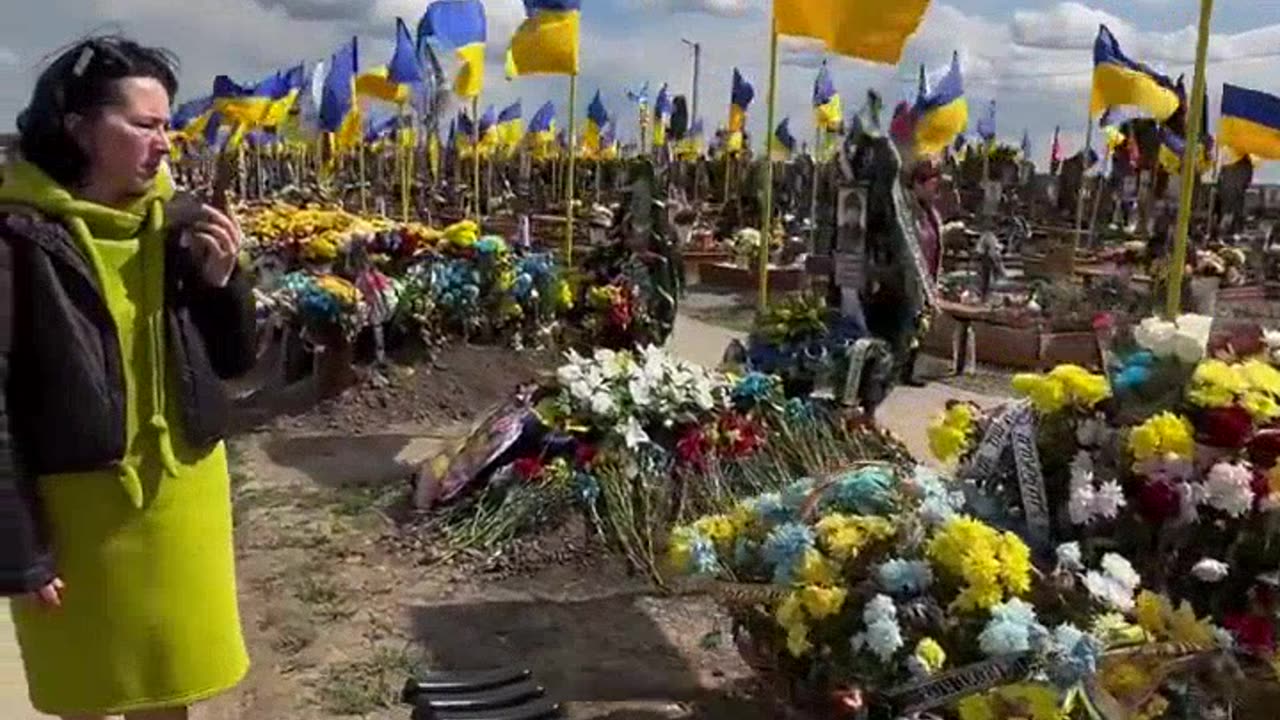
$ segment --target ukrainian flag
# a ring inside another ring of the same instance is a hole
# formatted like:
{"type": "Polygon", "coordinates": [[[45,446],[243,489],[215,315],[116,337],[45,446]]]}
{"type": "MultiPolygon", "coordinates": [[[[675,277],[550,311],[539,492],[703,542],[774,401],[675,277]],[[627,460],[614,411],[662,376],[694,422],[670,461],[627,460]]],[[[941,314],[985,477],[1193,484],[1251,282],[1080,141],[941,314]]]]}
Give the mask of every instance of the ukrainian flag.
{"type": "Polygon", "coordinates": [[[362,127],[359,108],[355,101],[355,79],[358,73],[358,39],[354,37],[350,41],[339,48],[332,57],[323,88],[319,117],[321,131],[334,134],[337,148],[341,151],[355,147],[360,140],[362,127]]]}
{"type": "Polygon", "coordinates": [[[726,151],[730,153],[740,152],[743,148],[747,111],[754,98],[754,87],[745,80],[738,69],[734,68],[733,73],[729,114],[726,142],[726,151]]]}
{"type": "Polygon", "coordinates": [[[438,0],[429,6],[418,26],[417,35],[419,43],[432,36],[443,44],[454,48],[461,65],[454,83],[454,92],[462,98],[471,98],[479,96],[483,90],[485,45],[487,40],[487,23],[482,0],[438,0]]]}
{"type": "Polygon", "coordinates": [[[703,122],[701,118],[695,118],[692,122],[688,135],[678,143],[676,150],[678,157],[685,160],[694,159],[701,155],[704,130],[703,122]]]}
{"type": "Polygon", "coordinates": [[[551,101],[547,101],[538,110],[531,119],[528,128],[528,137],[534,151],[535,157],[542,158],[548,157],[554,149],[555,137],[555,106],[551,101]]]}
{"type": "Polygon", "coordinates": [[[268,128],[277,128],[283,125],[288,118],[294,107],[297,99],[306,82],[306,69],[304,65],[300,64],[280,74],[280,78],[273,89],[273,99],[265,110],[261,125],[268,128]]]}
{"type": "Polygon", "coordinates": [[[172,136],[188,142],[192,142],[203,136],[207,125],[214,113],[213,106],[213,97],[210,95],[183,103],[177,107],[171,119],[172,136]]]}
{"type": "Polygon", "coordinates": [[[667,84],[664,83],[655,99],[653,111],[653,143],[655,147],[664,147],[666,143],[667,124],[673,109],[672,101],[667,84]]]}
{"type": "Polygon", "coordinates": [[[1091,112],[1095,117],[1109,108],[1126,106],[1140,109],[1162,123],[1175,113],[1180,105],[1180,99],[1172,81],[1167,77],[1138,62],[1133,61],[1124,54],[1115,38],[1106,26],[1101,25],[1094,49],[1094,65],[1091,101],[1091,112]]]}
{"type": "Polygon", "coordinates": [[[399,105],[404,105],[410,100],[413,88],[423,82],[422,71],[417,59],[415,43],[402,19],[396,18],[396,43],[392,58],[388,64],[362,74],[356,80],[356,94],[399,105]]]}
{"type": "Polygon", "coordinates": [[[619,148],[619,144],[616,137],[616,122],[610,121],[605,127],[601,135],[600,159],[605,160],[617,159],[620,153],[619,148]]]}
{"type": "Polygon", "coordinates": [[[789,128],[789,117],[783,119],[777,126],[774,132],[774,142],[772,148],[771,158],[776,162],[784,162],[790,159],[795,150],[797,143],[789,128]]]}
{"type": "Polygon", "coordinates": [[[958,53],[953,53],[952,63],[947,73],[928,94],[919,97],[913,110],[915,147],[920,154],[935,154],[947,148],[957,136],[965,132],[968,124],[968,111],[958,53]]]}
{"type": "Polygon", "coordinates": [[[930,0],[774,0],[774,13],[778,34],[819,39],[830,51],[843,55],[893,65],[899,64],[906,41],[918,29],[930,0]]]}
{"type": "Polygon", "coordinates": [[[1255,156],[1259,158],[1274,160],[1280,159],[1280,97],[1224,83],[1221,105],[1221,118],[1219,132],[1219,142],[1228,147],[1239,156],[1255,156]]]}
{"type": "Polygon", "coordinates": [[[522,108],[522,101],[518,100],[499,112],[497,123],[498,127],[497,131],[499,143],[505,151],[512,152],[519,144],[524,134],[522,108]]]}
{"type": "Polygon", "coordinates": [[[841,99],[835,88],[827,63],[824,61],[815,79],[813,91],[813,105],[815,109],[816,124],[819,129],[830,132],[839,132],[843,122],[843,116],[841,99]]]}
{"type": "Polygon", "coordinates": [[[602,134],[609,122],[609,115],[604,105],[598,89],[588,107],[586,126],[583,139],[583,154],[588,157],[598,156],[602,148],[602,134]]]}
{"type": "Polygon", "coordinates": [[[527,18],[515,32],[511,38],[507,61],[507,73],[509,77],[538,74],[554,74],[577,75],[579,68],[580,25],[581,0],[524,0],[527,18]]]}

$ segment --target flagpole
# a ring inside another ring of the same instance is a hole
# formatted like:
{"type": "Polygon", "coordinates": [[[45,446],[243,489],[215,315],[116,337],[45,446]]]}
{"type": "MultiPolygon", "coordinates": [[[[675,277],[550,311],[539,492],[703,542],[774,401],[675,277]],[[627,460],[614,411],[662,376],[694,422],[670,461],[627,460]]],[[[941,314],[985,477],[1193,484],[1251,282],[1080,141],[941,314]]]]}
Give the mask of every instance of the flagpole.
{"type": "Polygon", "coordinates": [[[473,145],[473,175],[474,209],[476,219],[479,223],[482,214],[481,197],[480,145],[479,94],[472,97],[473,145]]]}
{"type": "Polygon", "coordinates": [[[410,213],[410,201],[409,164],[412,158],[412,153],[405,141],[407,132],[405,107],[403,102],[400,106],[400,121],[397,134],[397,155],[401,160],[400,165],[402,222],[408,222],[410,213]]]}
{"type": "Polygon", "coordinates": [[[569,91],[569,119],[567,143],[568,162],[566,184],[566,228],[565,265],[566,269],[571,269],[573,265],[574,231],[574,206],[576,157],[575,148],[576,126],[576,110],[577,72],[570,74],[569,91]]]}
{"type": "Polygon", "coordinates": [[[1185,146],[1181,170],[1181,188],[1174,245],[1169,267],[1166,313],[1169,319],[1175,318],[1181,310],[1181,291],[1187,255],[1187,245],[1193,200],[1194,184],[1198,163],[1193,161],[1197,156],[1204,110],[1206,78],[1205,70],[1213,0],[1201,0],[1196,60],[1193,83],[1190,116],[1187,120],[1185,146]]]}
{"type": "Polygon", "coordinates": [[[1092,141],[1094,121],[1091,108],[1090,110],[1086,131],[1085,147],[1082,156],[1082,169],[1081,184],[1077,196],[1077,205],[1075,223],[1075,232],[1073,238],[1073,264],[1075,248],[1080,246],[1079,238],[1082,226],[1084,213],[1084,202],[1087,184],[1089,164],[1088,162],[1092,149],[1091,145],[1092,141]]]}
{"type": "Polygon", "coordinates": [[[768,305],[768,285],[769,253],[772,239],[773,219],[773,162],[774,132],[779,41],[778,40],[776,11],[771,10],[770,37],[769,81],[767,103],[766,138],[762,219],[763,223],[762,238],[759,257],[759,286],[758,309],[762,314],[768,305]]]}
{"type": "Polygon", "coordinates": [[[819,154],[824,134],[821,122],[815,117],[814,148],[812,162],[810,217],[809,252],[814,252],[816,245],[819,170],[821,166],[821,160],[819,154]]]}
{"type": "Polygon", "coordinates": [[[367,200],[367,187],[366,158],[365,147],[362,142],[357,149],[359,193],[361,212],[368,213],[367,200]]]}

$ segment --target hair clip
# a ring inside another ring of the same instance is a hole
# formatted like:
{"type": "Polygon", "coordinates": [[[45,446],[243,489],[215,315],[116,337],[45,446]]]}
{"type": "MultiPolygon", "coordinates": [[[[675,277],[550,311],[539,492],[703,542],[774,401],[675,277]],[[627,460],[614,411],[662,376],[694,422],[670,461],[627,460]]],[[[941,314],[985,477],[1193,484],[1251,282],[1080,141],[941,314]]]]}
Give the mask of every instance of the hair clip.
{"type": "Polygon", "coordinates": [[[81,51],[72,69],[72,76],[77,77],[82,76],[87,69],[95,54],[95,49],[91,46],[86,46],[81,51]]]}

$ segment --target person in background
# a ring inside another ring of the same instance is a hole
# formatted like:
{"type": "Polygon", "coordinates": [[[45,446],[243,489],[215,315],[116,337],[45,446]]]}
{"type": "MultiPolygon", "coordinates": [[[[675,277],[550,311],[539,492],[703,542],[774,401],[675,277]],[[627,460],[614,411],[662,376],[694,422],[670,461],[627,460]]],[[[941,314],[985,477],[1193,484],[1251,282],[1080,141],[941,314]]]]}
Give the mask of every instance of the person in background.
{"type": "Polygon", "coordinates": [[[221,382],[246,373],[253,365],[255,325],[251,288],[238,263],[241,229],[225,211],[176,194],[167,168],[169,113],[177,85],[173,55],[120,37],[95,37],[75,43],[40,74],[28,105],[18,119],[19,155],[5,170],[0,189],[0,488],[0,595],[9,596],[33,706],[45,713],[83,720],[122,714],[130,720],[182,720],[192,704],[223,693],[243,679],[249,665],[237,605],[226,437],[230,410],[221,382]]]}
{"type": "MultiPolygon", "coordinates": [[[[924,263],[924,272],[928,274],[921,280],[936,286],[940,274],[943,251],[943,238],[941,217],[937,208],[942,177],[940,168],[934,161],[925,159],[916,164],[911,174],[911,187],[916,206],[914,216],[916,220],[920,252],[924,263]]],[[[925,384],[915,376],[915,368],[923,327],[913,332],[910,347],[902,361],[900,381],[905,385],[918,387],[925,384]]],[[[916,319],[908,319],[909,323],[916,319]]]]}

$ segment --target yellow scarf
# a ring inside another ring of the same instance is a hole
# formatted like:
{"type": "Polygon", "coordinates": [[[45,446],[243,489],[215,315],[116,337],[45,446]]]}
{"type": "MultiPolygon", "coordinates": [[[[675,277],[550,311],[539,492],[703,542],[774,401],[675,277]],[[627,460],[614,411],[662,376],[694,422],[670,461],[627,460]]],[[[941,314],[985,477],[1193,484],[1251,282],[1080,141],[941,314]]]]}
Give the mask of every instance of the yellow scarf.
{"type": "MultiPolygon", "coordinates": [[[[175,194],[167,165],[163,165],[150,190],[142,197],[124,209],[111,208],[75,197],[71,192],[30,162],[18,161],[6,168],[0,187],[0,202],[27,205],[62,222],[88,260],[101,283],[104,276],[104,264],[94,244],[94,238],[118,240],[136,239],[139,243],[139,256],[144,268],[144,297],[141,305],[145,314],[146,351],[150,354],[152,404],[153,412],[147,424],[155,434],[164,467],[169,474],[176,475],[178,466],[169,435],[170,429],[165,416],[164,345],[164,206],[175,194]]],[[[126,457],[117,462],[123,486],[136,508],[143,505],[142,485],[137,474],[137,459],[126,451],[126,457]]]]}

